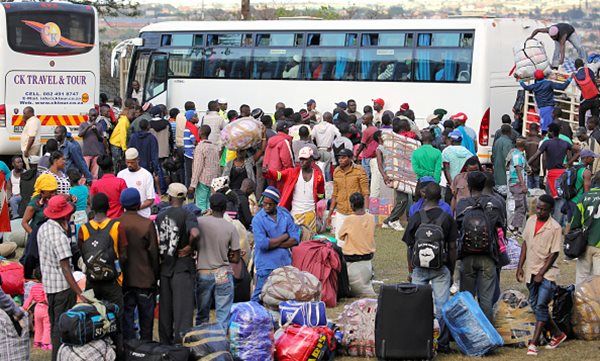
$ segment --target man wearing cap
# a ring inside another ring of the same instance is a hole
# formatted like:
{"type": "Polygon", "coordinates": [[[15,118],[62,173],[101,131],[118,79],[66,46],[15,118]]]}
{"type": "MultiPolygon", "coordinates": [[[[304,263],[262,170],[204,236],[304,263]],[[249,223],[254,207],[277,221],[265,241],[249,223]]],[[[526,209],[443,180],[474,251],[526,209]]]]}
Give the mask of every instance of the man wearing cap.
{"type": "Polygon", "coordinates": [[[373,102],[373,111],[374,109],[373,115],[374,119],[374,123],[377,124],[381,122],[381,116],[383,115],[383,111],[385,104],[384,100],[381,98],[377,98],[372,100],[373,102]]]}
{"type": "Polygon", "coordinates": [[[584,228],[587,232],[587,247],[585,253],[578,258],[576,268],[576,285],[593,276],[600,276],[600,218],[595,217],[600,209],[600,173],[596,173],[592,180],[592,187],[588,192],[584,193],[578,205],[571,224],[571,229],[584,228]]]}
{"type": "Polygon", "coordinates": [[[85,176],[87,183],[91,184],[92,180],[92,176],[86,163],[82,153],[81,147],[78,142],[73,139],[70,133],[64,125],[58,125],[54,131],[54,137],[60,146],[58,150],[63,153],[65,160],[65,171],[75,167],[81,174],[85,176]]]}
{"type": "MultiPolygon", "coordinates": [[[[275,171],[281,171],[288,168],[292,168],[294,166],[292,149],[291,150],[292,137],[288,135],[288,127],[286,121],[279,121],[276,126],[277,134],[268,140],[263,161],[263,167],[275,171]]],[[[279,189],[283,189],[283,182],[278,182],[270,179],[269,184],[274,186],[279,189]]]]}
{"type": "Polygon", "coordinates": [[[220,107],[218,101],[209,101],[208,106],[207,104],[208,109],[206,113],[202,118],[199,125],[208,125],[211,129],[210,135],[208,139],[215,144],[221,146],[221,130],[223,130],[227,123],[219,114],[220,107]]]}
{"type": "Polygon", "coordinates": [[[347,114],[347,103],[343,101],[340,102],[336,103],[335,102],[336,107],[333,112],[333,119],[338,122],[341,120],[340,117],[347,114]]]}
{"type": "Polygon", "coordinates": [[[327,220],[327,224],[332,226],[337,239],[339,240],[339,231],[345,219],[348,215],[352,214],[352,210],[349,199],[352,194],[358,192],[362,194],[366,200],[369,196],[369,182],[367,174],[363,168],[353,163],[353,152],[349,149],[341,149],[338,158],[339,165],[335,170],[333,176],[333,191],[327,220]],[[331,219],[335,210],[335,219],[331,219]]]}
{"type": "Polygon", "coordinates": [[[167,191],[170,206],[162,210],[158,215],[156,221],[159,238],[159,249],[161,262],[160,273],[160,288],[159,329],[160,343],[172,344],[181,342],[182,334],[191,328],[193,323],[194,297],[194,287],[196,270],[192,247],[199,236],[199,231],[197,221],[193,213],[182,207],[185,201],[188,189],[182,183],[171,183],[167,191]]]}
{"type": "Polygon", "coordinates": [[[565,81],[561,83],[556,82],[545,79],[545,75],[543,71],[538,68],[534,73],[535,83],[528,85],[522,80],[519,82],[522,88],[523,88],[527,91],[533,92],[538,113],[541,119],[541,126],[542,132],[547,132],[549,124],[553,122],[552,112],[555,106],[554,91],[557,90],[565,90],[570,83],[572,78],[570,77],[565,81]]]}
{"type": "Polygon", "coordinates": [[[131,109],[128,109],[120,116],[116,125],[109,139],[113,163],[116,173],[122,169],[124,152],[127,150],[128,136],[130,126],[130,122],[134,119],[135,110],[131,109]]]}
{"type": "Polygon", "coordinates": [[[376,158],[376,150],[378,145],[373,136],[378,129],[373,124],[373,120],[374,118],[372,113],[366,113],[363,117],[363,124],[366,128],[363,130],[362,134],[361,143],[356,153],[356,157],[358,157],[362,154],[362,158],[361,163],[369,178],[371,177],[371,172],[370,163],[371,159],[376,158]]]}
{"type": "Polygon", "coordinates": [[[70,218],[74,210],[74,206],[68,202],[64,195],[56,195],[50,199],[43,213],[48,220],[41,225],[37,235],[39,251],[40,270],[43,275],[43,284],[48,303],[48,312],[51,328],[52,352],[52,361],[57,360],[57,356],[61,343],[58,325],[60,316],[75,305],[77,296],[82,297],[82,291],[73,278],[71,260],[72,255],[71,248],[71,242],[67,234],[70,218]]]}
{"type": "Polygon", "coordinates": [[[322,118],[322,114],[316,108],[316,101],[313,99],[311,99],[306,102],[306,108],[310,115],[315,120],[317,124],[321,122],[322,118]]]}
{"type": "Polygon", "coordinates": [[[298,130],[299,139],[293,140],[292,145],[292,149],[294,156],[295,163],[296,165],[300,164],[299,153],[302,148],[308,147],[312,150],[316,157],[318,157],[318,151],[316,146],[313,142],[311,137],[309,125],[301,125],[298,130]]]}
{"type": "Polygon", "coordinates": [[[123,179],[129,188],[135,188],[139,191],[142,198],[142,202],[138,213],[144,217],[149,218],[151,214],[151,207],[155,200],[154,179],[151,173],[147,170],[141,167],[139,161],[139,152],[134,148],[128,148],[125,154],[127,168],[120,171],[117,175],[117,177],[123,179]]]}
{"type": "Polygon", "coordinates": [[[317,147],[318,151],[319,161],[323,164],[322,167],[326,180],[329,181],[332,179],[330,168],[333,157],[333,143],[337,138],[341,138],[341,134],[338,128],[333,123],[333,118],[331,117],[331,113],[324,113],[328,115],[323,117],[323,121],[314,126],[312,138],[317,147]]]}
{"type": "Polygon", "coordinates": [[[281,171],[274,171],[264,168],[265,178],[284,182],[284,184],[279,205],[289,210],[298,224],[306,226],[314,232],[317,232],[316,215],[316,203],[325,196],[325,181],[320,168],[314,164],[314,151],[309,147],[304,147],[299,152],[299,166],[281,171]]]}
{"type": "Polygon", "coordinates": [[[466,126],[465,124],[468,119],[467,115],[461,112],[451,116],[450,119],[455,123],[455,129],[461,133],[462,141],[462,145],[466,148],[472,153],[476,155],[478,147],[477,142],[477,135],[475,131],[471,128],[466,126]]]}
{"type": "Polygon", "coordinates": [[[255,253],[254,258],[256,270],[256,279],[255,288],[251,300],[256,302],[260,302],[260,297],[263,286],[272,271],[278,268],[291,265],[292,264],[290,249],[298,244],[301,232],[293,217],[287,209],[276,205],[281,201],[279,192],[277,188],[270,186],[265,189],[262,195],[261,202],[262,209],[255,215],[252,221],[252,227],[255,244],[255,253]]]}
{"type": "Polygon", "coordinates": [[[83,155],[85,162],[89,169],[94,179],[97,179],[98,175],[98,169],[97,160],[98,156],[106,154],[106,141],[105,136],[107,129],[103,127],[103,123],[97,122],[98,114],[97,110],[93,108],[88,111],[88,119],[84,122],[80,124],[78,134],[83,140],[83,155]]]}
{"type": "Polygon", "coordinates": [[[154,224],[150,219],[141,216],[137,213],[141,204],[139,191],[133,187],[122,190],[120,197],[120,202],[125,211],[118,219],[120,223],[120,230],[125,233],[127,240],[127,262],[122,265],[123,277],[123,295],[124,299],[123,320],[123,338],[128,340],[137,338],[135,322],[135,314],[136,308],[139,322],[139,333],[142,340],[151,341],[153,333],[154,315],[157,287],[157,283],[160,273],[157,230],[154,224]]]}
{"type": "Polygon", "coordinates": [[[219,114],[223,119],[223,120],[227,122],[228,120],[227,116],[228,102],[225,98],[219,98],[217,101],[219,108],[218,112],[219,114]]]}
{"type": "Polygon", "coordinates": [[[145,118],[139,121],[140,131],[133,134],[129,142],[129,149],[136,149],[138,152],[138,157],[140,166],[152,174],[158,176],[161,191],[166,191],[166,185],[162,169],[159,163],[159,148],[157,139],[149,132],[149,123],[145,118]]]}
{"type": "Polygon", "coordinates": [[[300,67],[300,64],[302,60],[302,56],[297,54],[298,55],[294,55],[288,64],[286,64],[285,68],[282,74],[282,78],[285,79],[298,79],[300,67]]]}
{"type": "Polygon", "coordinates": [[[217,192],[210,197],[210,203],[211,215],[198,217],[198,226],[202,231],[197,241],[192,245],[199,255],[196,264],[196,297],[197,303],[196,326],[208,322],[211,305],[214,300],[217,323],[226,331],[228,327],[230,310],[234,300],[234,283],[230,263],[238,263],[240,259],[240,244],[238,232],[234,226],[223,218],[227,205],[227,197],[223,194],[217,192]]]}
{"type": "Polygon", "coordinates": [[[220,147],[209,140],[211,129],[208,125],[202,125],[199,129],[200,140],[195,149],[192,170],[192,174],[188,193],[195,194],[195,204],[203,211],[208,210],[208,202],[210,194],[210,185],[213,179],[221,176],[221,169],[219,164],[220,158],[220,147]]]}
{"type": "Polygon", "coordinates": [[[449,135],[452,144],[448,146],[442,151],[442,162],[447,184],[452,184],[453,179],[460,173],[467,159],[475,155],[462,145],[462,135],[460,131],[454,130],[449,135]]]}
{"type": "Polygon", "coordinates": [[[564,63],[566,41],[570,42],[577,52],[579,57],[583,59],[587,59],[587,54],[581,43],[581,39],[572,25],[565,23],[558,23],[548,27],[535,29],[528,39],[532,39],[539,33],[547,33],[554,42],[555,43],[555,47],[552,60],[552,67],[556,68],[564,63]]]}
{"type": "Polygon", "coordinates": [[[193,156],[194,150],[198,142],[200,141],[197,124],[199,121],[197,112],[194,110],[189,110],[185,112],[186,121],[186,126],[183,137],[184,147],[183,153],[185,176],[185,185],[189,187],[192,172],[193,162],[193,156]]]}

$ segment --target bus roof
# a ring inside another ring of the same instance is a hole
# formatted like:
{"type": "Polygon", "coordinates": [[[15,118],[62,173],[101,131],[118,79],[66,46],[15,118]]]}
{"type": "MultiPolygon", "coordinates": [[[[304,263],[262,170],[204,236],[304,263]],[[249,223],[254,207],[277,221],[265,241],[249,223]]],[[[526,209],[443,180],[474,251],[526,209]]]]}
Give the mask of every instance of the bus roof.
{"type": "Polygon", "coordinates": [[[509,22],[514,23],[518,22],[532,24],[532,20],[526,19],[504,18],[454,18],[452,19],[395,19],[371,20],[271,20],[249,21],[172,21],[160,22],[148,25],[141,29],[139,33],[151,32],[230,31],[234,30],[245,31],[263,31],[310,30],[320,31],[333,30],[352,30],[356,31],[367,30],[419,29],[439,30],[446,29],[470,29],[487,24],[509,22]]]}

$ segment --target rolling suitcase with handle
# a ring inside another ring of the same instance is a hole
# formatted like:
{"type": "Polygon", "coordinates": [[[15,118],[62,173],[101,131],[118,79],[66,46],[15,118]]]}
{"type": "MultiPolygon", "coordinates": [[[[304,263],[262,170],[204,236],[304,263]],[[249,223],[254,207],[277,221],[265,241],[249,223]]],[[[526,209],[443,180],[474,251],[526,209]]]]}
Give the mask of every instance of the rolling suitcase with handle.
{"type": "Polygon", "coordinates": [[[381,287],[375,323],[375,335],[376,355],[380,360],[433,359],[433,307],[432,288],[428,285],[416,285],[408,283],[402,283],[395,285],[385,285],[381,287]]]}

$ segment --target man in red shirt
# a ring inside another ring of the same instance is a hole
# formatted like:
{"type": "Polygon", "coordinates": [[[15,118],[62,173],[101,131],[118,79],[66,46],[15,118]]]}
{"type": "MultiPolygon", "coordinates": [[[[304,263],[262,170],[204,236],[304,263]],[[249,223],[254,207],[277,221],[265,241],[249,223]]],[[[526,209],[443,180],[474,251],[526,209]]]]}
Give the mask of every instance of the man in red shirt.
{"type": "Polygon", "coordinates": [[[362,153],[362,158],[361,163],[367,174],[370,180],[371,175],[370,162],[371,159],[376,157],[377,142],[375,141],[374,136],[375,132],[379,129],[373,125],[373,113],[366,113],[363,117],[363,124],[367,127],[363,132],[361,142],[356,154],[357,159],[362,153]]]}
{"type": "Polygon", "coordinates": [[[115,219],[119,217],[123,214],[123,208],[120,202],[120,198],[121,192],[127,188],[125,180],[118,178],[112,173],[113,163],[110,156],[102,155],[97,158],[97,163],[100,170],[101,177],[97,180],[93,181],[90,190],[90,196],[92,197],[98,193],[105,193],[109,200],[109,209],[106,216],[111,219],[115,219]]]}

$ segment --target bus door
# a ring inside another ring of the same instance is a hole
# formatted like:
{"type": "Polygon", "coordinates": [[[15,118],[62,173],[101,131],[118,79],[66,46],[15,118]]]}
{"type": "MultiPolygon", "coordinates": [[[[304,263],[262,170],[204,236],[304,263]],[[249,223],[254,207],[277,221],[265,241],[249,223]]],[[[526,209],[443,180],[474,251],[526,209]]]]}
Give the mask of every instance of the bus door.
{"type": "Polygon", "coordinates": [[[166,99],[167,82],[169,74],[169,54],[162,52],[152,52],[150,55],[143,85],[144,103],[149,102],[153,104],[166,104],[167,97],[166,99]]]}

